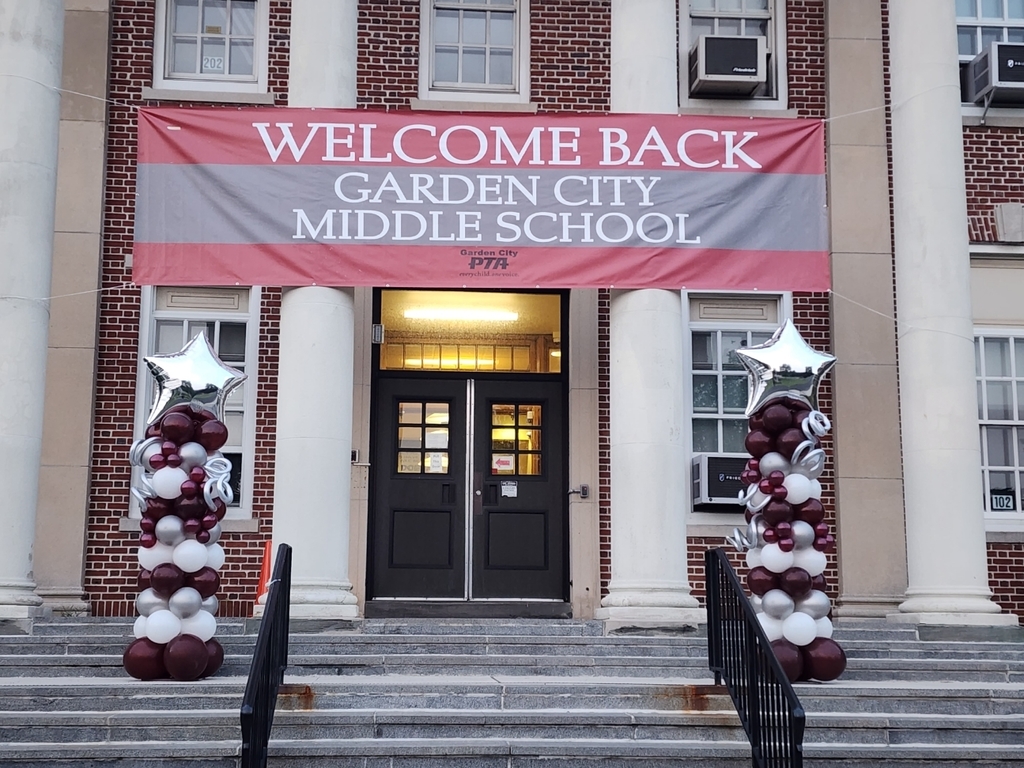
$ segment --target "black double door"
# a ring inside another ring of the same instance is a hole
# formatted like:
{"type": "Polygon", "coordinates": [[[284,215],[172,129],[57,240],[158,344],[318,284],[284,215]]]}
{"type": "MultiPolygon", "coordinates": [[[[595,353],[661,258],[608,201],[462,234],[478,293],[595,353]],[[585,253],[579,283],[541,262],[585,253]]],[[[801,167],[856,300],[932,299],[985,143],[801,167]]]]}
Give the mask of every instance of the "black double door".
{"type": "Polygon", "coordinates": [[[477,379],[381,378],[378,382],[374,449],[369,598],[378,600],[509,601],[562,601],[567,599],[567,504],[564,391],[561,381],[477,379]]]}

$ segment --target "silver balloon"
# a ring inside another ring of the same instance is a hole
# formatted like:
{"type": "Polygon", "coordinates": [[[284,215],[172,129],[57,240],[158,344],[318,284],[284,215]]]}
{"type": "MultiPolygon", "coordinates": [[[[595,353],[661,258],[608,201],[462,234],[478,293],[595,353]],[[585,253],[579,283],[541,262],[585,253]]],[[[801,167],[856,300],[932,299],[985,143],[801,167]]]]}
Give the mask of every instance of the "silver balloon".
{"type": "Polygon", "coordinates": [[[136,602],[136,609],[139,614],[146,617],[159,610],[164,610],[168,608],[168,601],[162,597],[153,588],[148,588],[138,595],[136,602]]]}
{"type": "Polygon", "coordinates": [[[183,521],[175,515],[168,515],[157,521],[154,532],[158,541],[169,546],[174,547],[185,539],[183,528],[183,521]]]}
{"type": "Polygon", "coordinates": [[[208,459],[208,455],[206,449],[200,444],[196,442],[187,442],[178,448],[178,454],[182,462],[181,467],[187,471],[194,467],[204,465],[208,459]]]}
{"type": "Polygon", "coordinates": [[[772,471],[780,471],[785,474],[789,474],[791,470],[790,462],[781,454],[777,452],[771,452],[766,454],[758,460],[760,474],[766,479],[772,471]]]}
{"type": "Polygon", "coordinates": [[[794,541],[795,549],[805,549],[813,545],[816,535],[814,528],[805,521],[797,520],[792,522],[792,530],[790,538],[794,541]]]}
{"type": "Polygon", "coordinates": [[[751,416],[769,402],[785,397],[796,399],[816,410],[818,389],[822,379],[836,362],[836,357],[816,351],[806,343],[791,321],[787,320],[770,339],[761,345],[735,350],[737,356],[748,372],[748,402],[745,414],[751,416]]]}
{"type": "Polygon", "coordinates": [[[211,595],[211,596],[203,600],[201,605],[201,609],[213,615],[216,615],[219,609],[219,601],[215,595],[211,595]]]}
{"type": "Polygon", "coordinates": [[[808,595],[796,601],[795,610],[798,612],[807,614],[816,620],[827,616],[831,607],[829,599],[825,593],[818,590],[812,590],[808,595]]]}
{"type": "Polygon", "coordinates": [[[219,521],[215,526],[208,531],[210,538],[206,543],[211,544],[216,543],[220,538],[222,534],[222,528],[219,521]]]}
{"type": "Polygon", "coordinates": [[[761,611],[775,619],[784,620],[794,612],[794,601],[787,593],[779,589],[773,589],[765,593],[762,598],[761,605],[761,611]]]}
{"type": "Polygon", "coordinates": [[[174,354],[149,356],[144,359],[159,388],[156,399],[147,420],[148,425],[154,423],[176,405],[188,404],[196,411],[204,409],[210,411],[219,419],[223,419],[224,405],[229,394],[245,380],[246,376],[222,362],[217,356],[205,334],[201,333],[188,342],[182,350],[174,354]]]}
{"type": "Polygon", "coordinates": [[[203,598],[197,590],[191,587],[183,587],[175,592],[167,602],[169,610],[182,619],[190,617],[199,612],[202,608],[203,598]]]}

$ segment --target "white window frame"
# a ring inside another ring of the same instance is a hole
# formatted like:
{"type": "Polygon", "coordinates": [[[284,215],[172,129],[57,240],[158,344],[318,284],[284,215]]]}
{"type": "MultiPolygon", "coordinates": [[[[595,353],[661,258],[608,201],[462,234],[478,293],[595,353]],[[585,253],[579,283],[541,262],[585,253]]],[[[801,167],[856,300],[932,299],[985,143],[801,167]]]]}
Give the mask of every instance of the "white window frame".
{"type": "Polygon", "coordinates": [[[421,0],[420,21],[419,96],[423,101],[443,101],[476,103],[525,104],[530,101],[530,0],[516,0],[516,11],[518,18],[514,47],[516,60],[512,66],[516,81],[511,89],[477,84],[470,86],[451,86],[435,87],[432,83],[433,51],[433,22],[434,0],[421,0]]]}
{"type": "Polygon", "coordinates": [[[155,0],[155,15],[153,49],[153,89],[207,93],[263,94],[268,93],[269,0],[256,0],[256,25],[254,47],[254,78],[250,80],[208,77],[171,76],[167,73],[168,55],[169,16],[173,0],[155,0]]]}
{"type": "MultiPolygon", "coordinates": [[[[792,318],[792,294],[788,292],[764,293],[759,291],[699,292],[682,291],[683,355],[685,396],[686,440],[687,455],[685,471],[689,477],[690,464],[695,452],[693,446],[693,426],[694,415],[692,385],[693,374],[692,335],[694,331],[752,331],[773,333],[787,319],[792,318]],[[691,320],[690,306],[691,300],[702,298],[727,300],[732,299],[756,299],[763,302],[776,302],[777,322],[741,320],[691,320]]],[[[730,530],[736,525],[744,526],[743,509],[737,504],[734,510],[724,506],[720,512],[694,511],[692,498],[687,500],[688,524],[711,527],[705,533],[709,535],[719,535],[718,526],[730,530]]],[[[688,482],[686,486],[688,495],[691,487],[688,482]]],[[[728,454],[740,456],[744,454],[728,454]]]]}
{"type": "Polygon", "coordinates": [[[689,55],[691,47],[690,0],[679,0],[679,101],[681,110],[696,109],[712,113],[734,111],[738,106],[744,109],[761,110],[784,110],[788,106],[787,14],[786,0],[769,0],[771,18],[769,24],[768,51],[771,57],[768,69],[769,82],[774,80],[775,94],[771,97],[723,98],[705,98],[689,95],[689,55]]]}
{"type": "MultiPolygon", "coordinates": [[[[245,355],[247,376],[243,401],[243,433],[240,442],[243,453],[241,487],[241,498],[238,505],[228,507],[225,520],[248,520],[254,517],[252,505],[255,458],[257,363],[259,336],[261,289],[257,287],[248,287],[248,302],[235,311],[196,308],[168,309],[157,309],[157,292],[163,287],[143,286],[141,292],[140,310],[139,361],[136,385],[134,439],[140,439],[145,433],[147,417],[151,409],[155,383],[143,358],[152,354],[158,320],[188,320],[196,322],[219,321],[246,324],[246,338],[245,355]]],[[[129,517],[141,518],[140,507],[132,494],[129,517]]],[[[132,483],[136,483],[136,474],[141,470],[133,468],[132,483]]],[[[225,288],[224,293],[238,292],[238,288],[225,288]]],[[[196,289],[183,288],[184,293],[196,289]]],[[[207,292],[218,289],[197,289],[207,292]]]]}

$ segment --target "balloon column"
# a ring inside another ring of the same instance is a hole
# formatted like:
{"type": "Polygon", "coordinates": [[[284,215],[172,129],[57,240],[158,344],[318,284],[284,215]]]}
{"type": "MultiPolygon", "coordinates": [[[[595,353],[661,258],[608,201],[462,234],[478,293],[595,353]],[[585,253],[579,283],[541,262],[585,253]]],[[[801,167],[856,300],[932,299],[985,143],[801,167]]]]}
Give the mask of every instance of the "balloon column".
{"type": "Polygon", "coordinates": [[[159,387],[144,438],[132,445],[130,456],[132,465],[141,469],[131,491],[142,505],[138,556],[141,568],[134,639],[123,656],[124,669],[133,677],[145,680],[169,678],[186,681],[215,674],[223,662],[224,650],[214,637],[217,625],[219,574],[226,555],[219,542],[222,518],[234,497],[229,482],[231,464],[218,450],[227,442],[228,432],[222,418],[225,399],[246,377],[218,360],[205,334],[197,335],[178,353],[144,358],[159,387]]]}
{"type": "Polygon", "coordinates": [[[813,350],[788,320],[765,344],[735,351],[749,375],[747,410],[750,430],[745,445],[752,457],[740,477],[746,487],[739,499],[746,506],[747,532],[736,531],[729,541],[746,552],[747,582],[757,616],[789,680],[833,680],[845,670],[846,654],[834,640],[825,580],[826,553],[835,546],[824,517],[819,478],[826,462],[820,439],[832,428],[828,418],[817,409],[817,393],[820,381],[836,361],[834,357],[813,350]]]}

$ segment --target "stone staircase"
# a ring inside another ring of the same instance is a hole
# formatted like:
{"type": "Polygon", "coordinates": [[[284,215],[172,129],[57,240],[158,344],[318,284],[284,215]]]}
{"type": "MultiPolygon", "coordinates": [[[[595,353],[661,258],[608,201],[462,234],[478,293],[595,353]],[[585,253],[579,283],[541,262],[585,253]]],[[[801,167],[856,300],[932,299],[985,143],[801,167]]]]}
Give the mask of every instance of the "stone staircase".
{"type": "MultiPolygon", "coordinates": [[[[559,768],[562,764],[599,761],[609,768],[675,768],[686,762],[706,768],[749,767],[750,748],[726,693],[709,678],[704,637],[697,633],[623,634],[603,637],[600,623],[565,620],[379,620],[335,624],[293,623],[289,673],[277,707],[270,766],[358,768],[559,768]]],[[[223,619],[217,634],[227,651],[224,669],[213,679],[194,683],[134,681],[122,673],[120,656],[130,636],[130,620],[58,619],[37,623],[31,635],[0,635],[0,766],[162,767],[239,765],[238,711],[255,635],[254,621],[223,619]]],[[[861,767],[1022,765],[1024,758],[1024,632],[1005,630],[929,630],[865,624],[842,624],[836,634],[851,659],[846,674],[834,684],[800,684],[797,691],[807,711],[805,765],[861,767]]]]}

